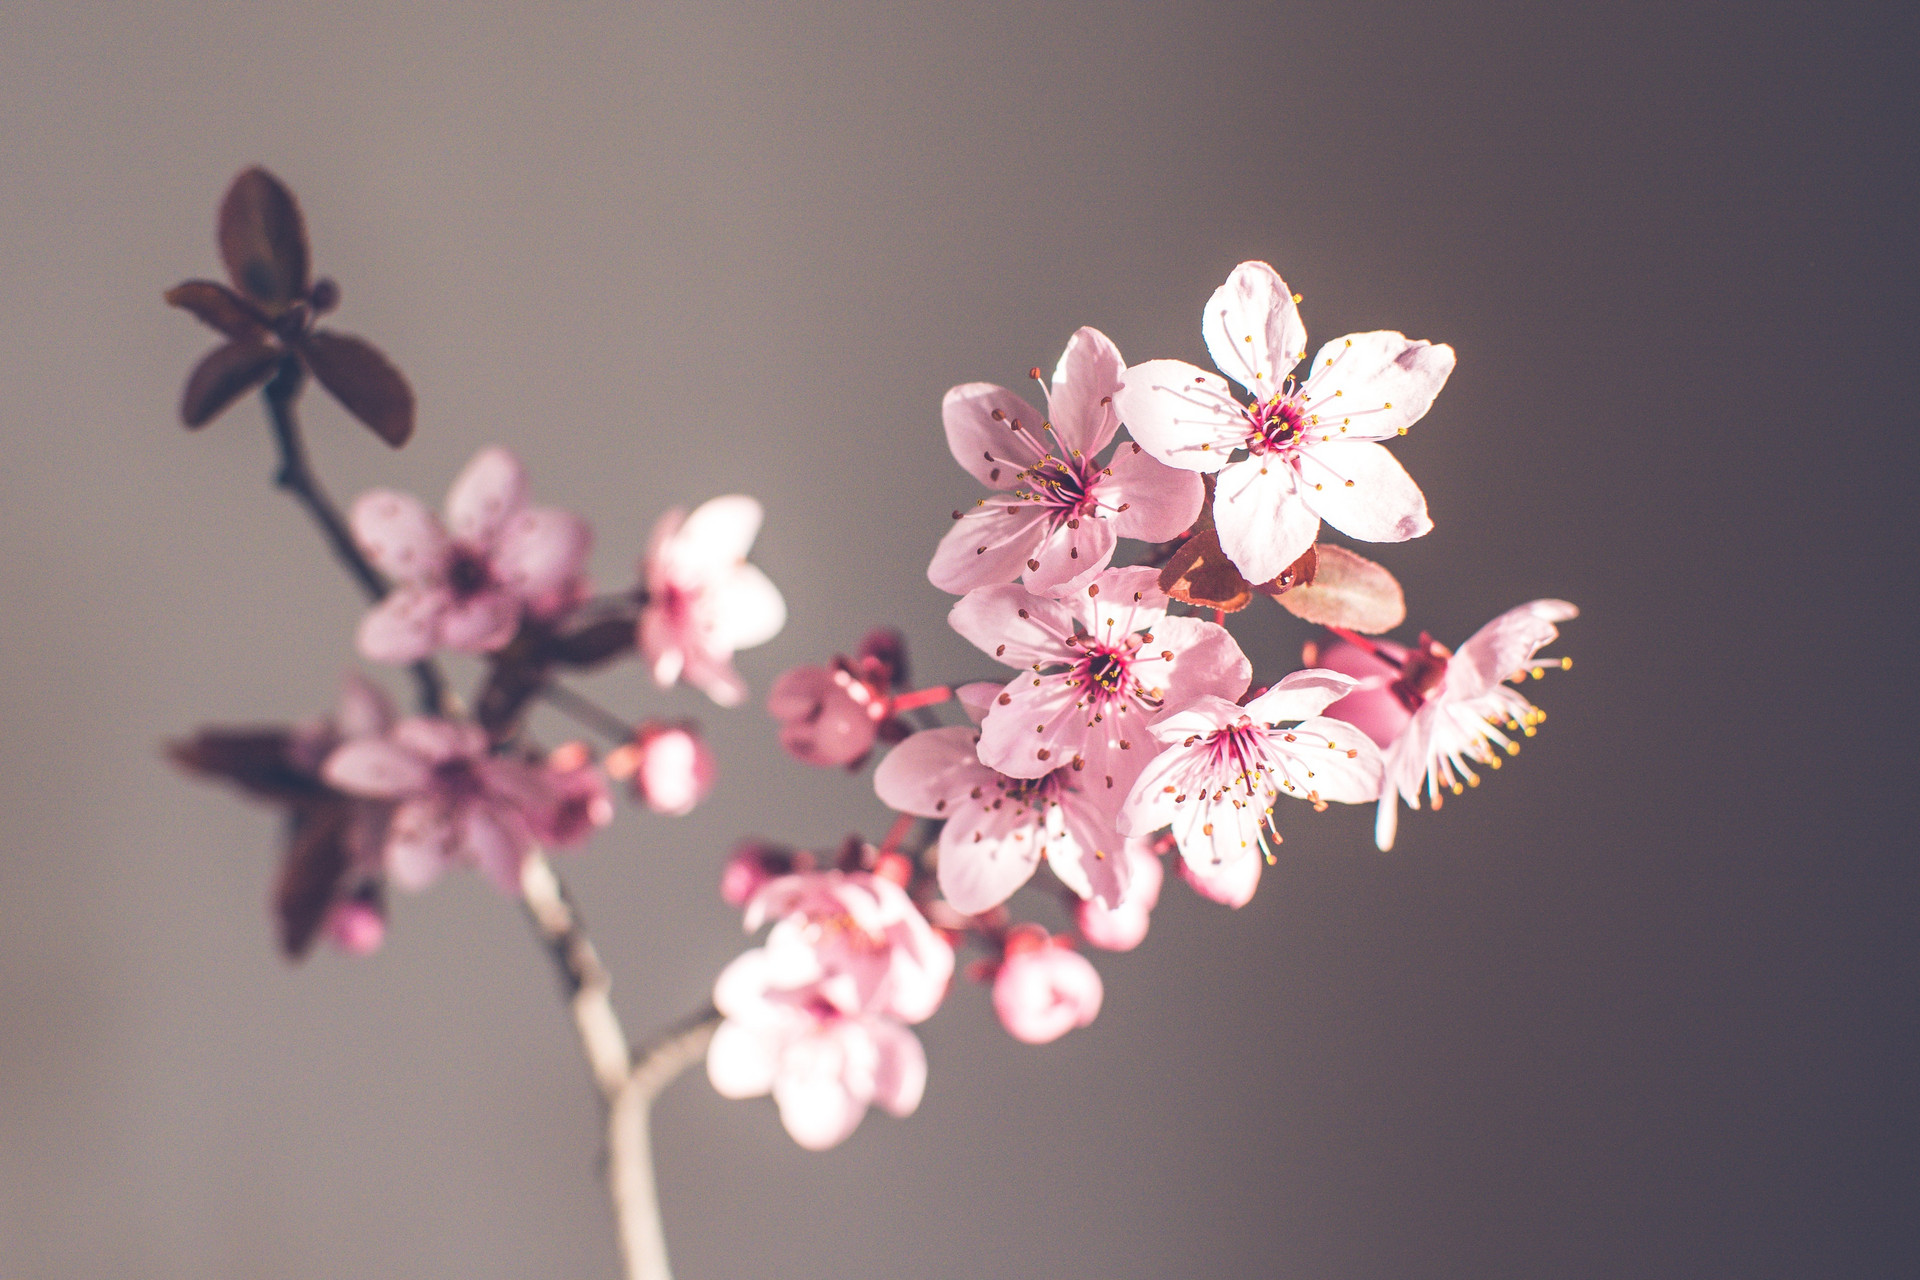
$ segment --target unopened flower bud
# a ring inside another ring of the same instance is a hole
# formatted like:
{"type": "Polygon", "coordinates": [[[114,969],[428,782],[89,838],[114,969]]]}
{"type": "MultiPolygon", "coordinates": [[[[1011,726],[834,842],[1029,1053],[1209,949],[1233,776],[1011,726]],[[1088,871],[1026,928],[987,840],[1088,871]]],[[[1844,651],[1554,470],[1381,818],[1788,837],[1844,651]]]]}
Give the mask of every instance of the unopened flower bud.
{"type": "Polygon", "coordinates": [[[799,667],[788,670],[777,679],[768,698],[768,711],[782,722],[780,741],[785,750],[802,762],[827,767],[849,765],[861,760],[873,747],[879,726],[888,714],[887,690],[883,677],[878,687],[853,672],[852,664],[841,658],[831,667],[799,667]]]}
{"type": "Polygon", "coordinates": [[[385,917],[378,903],[361,898],[354,898],[336,904],[329,914],[324,927],[328,940],[341,951],[357,956],[370,956],[382,946],[386,929],[385,917]]]}
{"type": "MultiPolygon", "coordinates": [[[[1010,936],[1007,956],[994,983],[992,997],[995,1010],[1007,1032],[1027,1044],[1043,1044],[1059,1038],[1071,1029],[1091,1024],[1102,1004],[1103,988],[1099,974],[1083,956],[1056,941],[1039,945],[1019,944],[1010,936]]],[[[1014,933],[1025,935],[1025,925],[1014,933]]]]}
{"type": "Polygon", "coordinates": [[[721,898],[730,906],[740,908],[768,881],[791,873],[797,869],[794,855],[785,849],[749,840],[736,846],[723,871],[720,886],[721,898]]]}
{"type": "Polygon", "coordinates": [[[691,725],[643,725],[634,741],[617,749],[606,758],[610,775],[629,781],[633,794],[654,812],[671,816],[683,816],[691,812],[711,790],[718,769],[711,751],[691,725]]]}

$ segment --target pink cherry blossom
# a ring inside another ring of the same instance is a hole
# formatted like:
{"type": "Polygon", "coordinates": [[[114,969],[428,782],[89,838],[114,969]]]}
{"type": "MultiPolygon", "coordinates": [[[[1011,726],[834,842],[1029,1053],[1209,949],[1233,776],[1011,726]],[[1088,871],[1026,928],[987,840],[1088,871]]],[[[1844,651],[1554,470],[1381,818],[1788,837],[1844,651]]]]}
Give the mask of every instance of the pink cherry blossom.
{"type": "Polygon", "coordinates": [[[1042,930],[1037,937],[1023,937],[1017,930],[993,984],[992,999],[996,1013],[1008,1032],[1022,1042],[1035,1045],[1051,1042],[1077,1027],[1089,1026],[1100,1010],[1104,987],[1095,967],[1060,939],[1047,940],[1042,930]]]}
{"type": "Polygon", "coordinates": [[[357,956],[371,955],[383,945],[386,929],[385,917],[377,902],[357,897],[338,901],[329,911],[323,926],[323,933],[331,944],[341,951],[357,956]]]}
{"type": "Polygon", "coordinates": [[[1148,933],[1151,911],[1157,904],[1164,878],[1164,869],[1151,839],[1132,837],[1124,842],[1121,855],[1128,868],[1128,886],[1120,904],[1111,907],[1096,899],[1083,900],[1076,908],[1076,923],[1081,934],[1090,945],[1106,950],[1127,951],[1136,948],[1148,933]]]}
{"type": "Polygon", "coordinates": [[[1281,840],[1271,812],[1275,799],[1284,794],[1324,807],[1327,802],[1365,803],[1378,797],[1382,764],[1377,746],[1351,725],[1318,714],[1356,687],[1353,679],[1322,668],[1293,673],[1243,707],[1217,697],[1202,697],[1156,720],[1151,732],[1168,747],[1141,773],[1118,817],[1121,829],[1140,836],[1169,825],[1184,858],[1197,868],[1212,868],[1265,854],[1281,840]]]}
{"type": "Polygon", "coordinates": [[[596,829],[612,822],[613,809],[605,776],[583,743],[571,742],[553,750],[537,777],[545,783],[546,794],[529,805],[526,816],[536,838],[548,846],[565,847],[581,842],[596,829]]]}
{"type": "MultiPolygon", "coordinates": [[[[1043,857],[1059,879],[1081,897],[1117,905],[1127,893],[1129,864],[1121,855],[1121,840],[1114,830],[1106,797],[1094,793],[1084,772],[1064,766],[1038,778],[1012,778],[981,763],[977,754],[980,731],[967,725],[921,731],[894,748],[875,770],[874,789],[885,804],[902,813],[945,820],[939,843],[938,876],[942,894],[956,910],[972,916],[1000,905],[1029,880],[1043,857]]],[[[999,689],[986,683],[961,689],[961,703],[977,724],[999,689]]]]}
{"type": "Polygon", "coordinates": [[[955,630],[986,653],[1023,671],[1003,688],[981,725],[979,761],[1010,777],[1040,778],[1064,766],[1084,774],[1094,794],[1116,810],[1158,746],[1147,730],[1148,723],[1166,707],[1182,705],[1202,696],[1237,698],[1250,682],[1250,665],[1229,633],[1214,623],[1166,613],[1168,601],[1152,568],[1110,569],[1070,598],[1037,597],[1015,584],[979,588],[957,602],[949,616],[955,630]]]}
{"type": "Polygon", "coordinates": [[[1306,354],[1306,336],[1295,297],[1269,264],[1251,261],[1238,266],[1210,300],[1203,315],[1203,336],[1216,367],[1253,397],[1244,405],[1231,394],[1226,379],[1179,360],[1156,360],[1129,368],[1114,396],[1121,417],[1146,452],[1173,467],[1217,474],[1213,511],[1222,548],[1250,582],[1269,582],[1314,544],[1321,519],[1353,537],[1369,541],[1400,541],[1423,535],[1432,528],[1422,493],[1400,464],[1377,442],[1402,433],[1425,414],[1455,365],[1454,351],[1390,331],[1355,333],[1322,346],[1303,384],[1287,374],[1306,354]]]}
{"type": "Polygon", "coordinates": [[[384,489],[369,491],[356,502],[349,518],[354,539],[373,564],[394,583],[393,591],[362,620],[356,642],[368,660],[400,664],[416,661],[442,648],[478,653],[500,649],[514,636],[524,612],[543,618],[573,602],[581,591],[581,572],[591,547],[592,533],[585,520],[563,510],[527,506],[525,473],[518,459],[502,448],[487,448],[475,456],[456,479],[447,497],[445,525],[412,495],[384,489]]]}
{"type": "Polygon", "coordinates": [[[1543,598],[1510,610],[1487,623],[1454,654],[1434,643],[1405,657],[1403,675],[1389,688],[1413,709],[1410,721],[1386,753],[1376,826],[1376,843],[1382,851],[1391,849],[1397,829],[1398,800],[1417,810],[1423,788],[1435,810],[1441,807],[1443,787],[1457,796],[1481,780],[1469,760],[1497,770],[1502,753],[1517,754],[1519,745],[1512,735],[1532,736],[1546,715],[1503,681],[1542,676],[1548,665],[1570,666],[1570,659],[1540,660],[1535,655],[1559,636],[1556,624],[1576,617],[1579,610],[1567,602],[1543,598]]]}
{"type": "Polygon", "coordinates": [[[1194,891],[1212,901],[1237,909],[1246,905],[1255,893],[1262,873],[1263,859],[1255,857],[1212,865],[1197,866],[1183,857],[1179,863],[1180,875],[1194,891]]]}
{"type": "Polygon", "coordinates": [[[769,641],[784,625],[786,613],[782,596],[765,574],[745,560],[762,522],[761,506],[749,496],[731,495],[711,499],[688,514],[676,508],[657,521],[641,572],[649,596],[638,625],[637,644],[658,686],[667,687],[684,678],[724,707],[743,701],[747,689],[731,664],[734,652],[769,641]]]}
{"type": "Polygon", "coordinates": [[[1393,642],[1369,637],[1364,640],[1368,648],[1342,641],[1324,647],[1309,646],[1314,655],[1310,662],[1352,677],[1358,682],[1354,690],[1329,708],[1329,712],[1361,729],[1384,750],[1402,735],[1419,703],[1420,697],[1403,698],[1392,687],[1400,681],[1410,662],[1424,668],[1431,656],[1424,653],[1411,656],[1407,648],[1393,642]]]}
{"type": "Polygon", "coordinates": [[[900,1118],[914,1112],[924,1092],[927,1068],[923,1047],[911,1031],[885,1014],[846,1010],[828,995],[821,981],[793,983],[767,949],[754,949],[738,957],[721,974],[714,991],[714,1005],[724,1017],[709,1046],[706,1064],[710,1081],[720,1095],[737,1100],[773,1094],[784,1127],[798,1144],[813,1151],[831,1148],[849,1136],[873,1104],[900,1118]]]}
{"type": "Polygon", "coordinates": [[[671,816],[686,816],[708,795],[717,777],[717,761],[701,736],[691,724],[663,724],[644,722],[633,740],[609,753],[604,763],[610,776],[628,781],[634,796],[655,813],[671,816]]]}
{"type": "Polygon", "coordinates": [[[763,885],[776,878],[813,868],[812,854],[796,852],[758,840],[747,840],[737,844],[723,870],[720,889],[722,901],[737,908],[743,907],[763,885]]]}
{"type": "Polygon", "coordinates": [[[781,721],[780,742],[786,751],[801,762],[826,767],[853,765],[866,758],[891,710],[885,684],[864,679],[861,668],[842,656],[830,666],[803,666],[790,669],[775,680],[768,697],[768,712],[781,721]]]}
{"type": "Polygon", "coordinates": [[[388,876],[403,889],[421,889],[431,884],[449,864],[458,862],[480,868],[503,892],[518,893],[521,864],[540,834],[571,834],[560,812],[565,800],[546,770],[517,759],[488,755],[486,734],[470,722],[411,716],[398,722],[385,737],[348,741],[329,755],[321,774],[329,784],[352,795],[397,802],[385,843],[384,856],[388,876]]]}
{"type": "Polygon", "coordinates": [[[762,886],[747,903],[744,919],[749,932],[773,920],[764,949],[778,981],[786,987],[816,986],[821,996],[843,1012],[880,1014],[911,1024],[928,1018],[943,1000],[955,966],[952,946],[931,927],[898,883],[870,873],[832,870],[783,876],[762,886]]]}
{"type": "Polygon", "coordinates": [[[955,516],[956,523],[943,538],[927,573],[933,585],[956,594],[1023,576],[1029,589],[1042,594],[1065,594],[1083,587],[1110,564],[1118,536],[1161,542],[1191,526],[1205,496],[1197,475],[1161,465],[1135,445],[1124,445],[1103,464],[1096,457],[1112,442],[1120,422],[1113,405],[1125,364],[1113,343],[1096,329],[1083,327],[1073,335],[1055,370],[1045,416],[1012,391],[987,383],[971,383],[951,388],[942,404],[948,447],[960,465],[997,493],[955,516]]]}

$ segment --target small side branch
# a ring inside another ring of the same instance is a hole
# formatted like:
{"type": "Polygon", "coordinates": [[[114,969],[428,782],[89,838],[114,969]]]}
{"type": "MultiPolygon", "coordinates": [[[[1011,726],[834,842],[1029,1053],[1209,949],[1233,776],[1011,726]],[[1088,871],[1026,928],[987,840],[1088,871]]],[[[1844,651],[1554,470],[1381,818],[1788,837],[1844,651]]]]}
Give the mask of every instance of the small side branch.
{"type": "Polygon", "coordinates": [[[614,1101],[609,1116],[610,1188],[616,1215],[622,1257],[629,1280],[671,1280],[653,1168],[650,1129],[650,1107],[661,1091],[679,1074],[702,1059],[720,1019],[718,1013],[709,1006],[658,1041],[642,1055],[625,1088],[614,1101]]]}

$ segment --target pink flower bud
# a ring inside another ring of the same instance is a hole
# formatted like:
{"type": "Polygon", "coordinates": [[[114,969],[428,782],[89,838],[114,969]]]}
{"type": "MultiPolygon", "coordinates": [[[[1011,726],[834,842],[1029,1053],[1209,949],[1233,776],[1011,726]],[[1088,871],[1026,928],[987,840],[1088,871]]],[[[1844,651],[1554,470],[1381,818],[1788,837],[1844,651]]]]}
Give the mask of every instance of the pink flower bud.
{"type": "Polygon", "coordinates": [[[609,754],[606,768],[615,777],[629,779],[634,795],[656,813],[679,817],[690,813],[711,790],[718,768],[711,752],[691,725],[667,725],[643,724],[635,740],[609,754]]]}
{"type": "Polygon", "coordinates": [[[767,881],[792,873],[796,868],[796,859],[789,851],[755,841],[747,841],[738,845],[726,865],[721,878],[720,891],[723,902],[740,909],[767,881]]]}
{"type": "Polygon", "coordinates": [[[357,956],[368,956],[377,951],[383,943],[386,929],[385,917],[377,904],[358,898],[338,902],[330,912],[324,927],[328,940],[341,951],[357,956]]]}
{"type": "Polygon", "coordinates": [[[1101,1007],[1103,988],[1099,974],[1085,958],[1056,940],[1049,945],[1024,945],[1010,937],[1007,957],[994,983],[992,998],[996,1012],[1008,1032],[1022,1042],[1038,1045],[1055,1040],[1073,1028],[1089,1025],[1101,1007]]]}
{"type": "Polygon", "coordinates": [[[889,709],[884,673],[878,662],[869,663],[877,684],[859,676],[845,659],[838,660],[830,667],[797,667],[782,674],[773,685],[768,701],[768,711],[781,722],[780,742],[787,751],[801,762],[827,767],[855,764],[871,750],[889,709]]]}

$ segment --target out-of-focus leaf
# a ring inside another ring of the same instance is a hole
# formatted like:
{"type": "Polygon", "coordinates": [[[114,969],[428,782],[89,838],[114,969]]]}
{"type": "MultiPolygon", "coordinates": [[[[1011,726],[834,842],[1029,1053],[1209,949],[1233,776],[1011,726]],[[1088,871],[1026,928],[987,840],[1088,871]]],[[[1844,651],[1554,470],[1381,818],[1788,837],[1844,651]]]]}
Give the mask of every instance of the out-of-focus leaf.
{"type": "Polygon", "coordinates": [[[289,959],[299,960],[307,953],[321,928],[350,865],[348,835],[353,817],[353,803],[344,797],[332,797],[296,807],[292,813],[289,843],[274,889],[273,903],[282,949],[289,959]]]}
{"type": "Polygon", "coordinates": [[[1160,572],[1159,584],[1172,598],[1192,604],[1233,612],[1243,609],[1251,600],[1253,588],[1222,550],[1215,530],[1210,525],[1201,529],[1178,550],[1160,572]]]}
{"type": "Polygon", "coordinates": [[[1394,576],[1381,566],[1342,547],[1330,544],[1317,544],[1317,567],[1309,584],[1273,593],[1284,608],[1307,621],[1325,626],[1336,626],[1364,634],[1381,634],[1404,622],[1406,613],[1403,591],[1394,576]]]}
{"type": "Polygon", "coordinates": [[[306,233],[297,203],[287,187],[263,168],[251,167],[237,176],[224,197],[219,211],[217,234],[219,252],[237,289],[270,312],[276,312],[307,292],[309,266],[306,233]]]}
{"type": "Polygon", "coordinates": [[[261,334],[265,327],[265,320],[252,305],[224,285],[208,280],[189,280],[167,291],[163,296],[168,304],[188,311],[204,323],[231,338],[242,338],[261,334]]]}
{"type": "Polygon", "coordinates": [[[575,631],[555,636],[546,650],[555,663],[581,669],[596,667],[634,649],[636,641],[636,620],[633,616],[617,617],[603,618],[575,631]]]}
{"type": "Polygon", "coordinates": [[[188,428],[200,428],[229,406],[235,399],[265,382],[283,355],[281,348],[257,336],[234,340],[210,352],[191,372],[182,396],[181,418],[188,428]]]}
{"type": "Polygon", "coordinates": [[[302,339],[301,350],[314,376],[345,408],[394,448],[403,445],[413,432],[414,396],[404,376],[374,346],[357,337],[318,329],[302,339]]]}
{"type": "Polygon", "coordinates": [[[301,769],[293,760],[291,735],[283,728],[218,729],[201,729],[194,737],[169,744],[166,752],[173,762],[195,775],[229,781],[252,795],[271,800],[298,799],[322,794],[326,788],[307,770],[301,769]]]}

